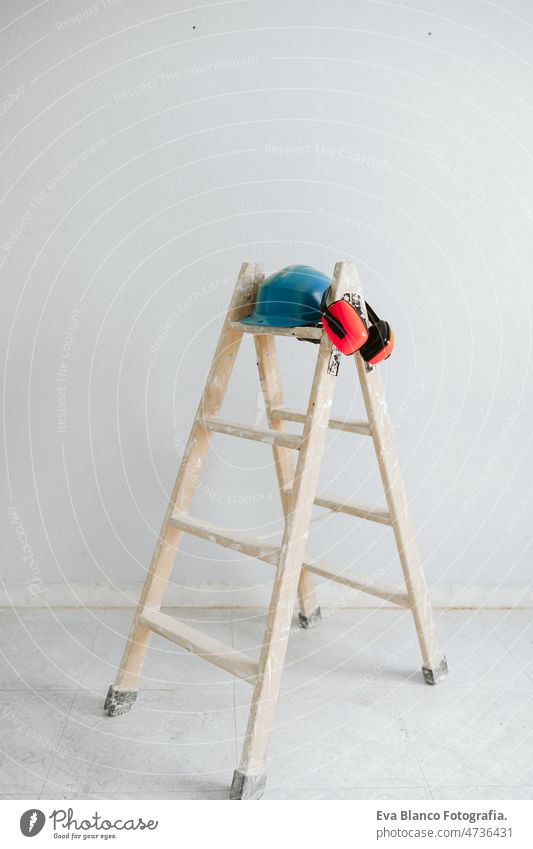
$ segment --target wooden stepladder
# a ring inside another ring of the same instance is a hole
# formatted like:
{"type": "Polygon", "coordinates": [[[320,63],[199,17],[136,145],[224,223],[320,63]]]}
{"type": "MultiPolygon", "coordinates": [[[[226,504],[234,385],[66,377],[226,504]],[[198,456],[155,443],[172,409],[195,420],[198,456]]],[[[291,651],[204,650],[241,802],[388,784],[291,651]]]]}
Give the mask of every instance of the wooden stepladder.
{"type": "MultiPolygon", "coordinates": [[[[366,422],[344,421],[330,417],[340,355],[322,327],[270,328],[241,324],[239,320],[251,313],[263,275],[260,265],[244,263],[237,282],[147,576],[115,682],[109,689],[104,708],[111,717],[128,712],[137,696],[139,677],[152,633],[156,633],[250,683],[254,690],[241,761],[233,776],[231,799],[256,799],[262,796],[266,780],[266,759],[294,607],[298,597],[300,625],[307,629],[321,620],[312,582],[313,573],[411,609],[422,654],[424,680],[435,685],[447,672],[446,661],[439,648],[428,591],[408,513],[408,507],[378,367],[367,366],[358,353],[354,357],[368,417],[366,422]],[[159,611],[184,531],[270,563],[276,567],[272,598],[259,662],[159,611]],[[190,510],[213,431],[271,444],[285,522],[280,546],[222,528],[192,516],[190,510]],[[360,577],[336,573],[334,567],[309,557],[306,548],[313,505],[393,526],[406,587],[396,587],[360,577]],[[315,494],[328,427],[372,436],[385,493],[387,509],[349,503],[315,494]],[[269,429],[231,423],[218,417],[243,334],[253,333],[269,429]],[[298,412],[284,406],[274,336],[279,335],[319,341],[316,365],[307,411],[298,412]],[[288,420],[303,423],[302,435],[288,432],[288,420]],[[292,461],[294,451],[299,452],[295,469],[292,461]]],[[[349,298],[366,319],[365,304],[355,263],[336,263],[332,284],[332,299],[349,298]]]]}

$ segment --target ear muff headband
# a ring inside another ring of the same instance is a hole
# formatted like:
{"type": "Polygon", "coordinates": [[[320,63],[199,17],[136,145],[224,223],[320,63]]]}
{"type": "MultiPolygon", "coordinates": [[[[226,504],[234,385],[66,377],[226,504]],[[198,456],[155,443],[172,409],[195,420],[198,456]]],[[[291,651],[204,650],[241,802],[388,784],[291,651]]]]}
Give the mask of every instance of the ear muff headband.
{"type": "Polygon", "coordinates": [[[365,301],[365,304],[369,320],[372,325],[377,325],[380,320],[376,313],[375,312],[369,304],[365,301]]]}

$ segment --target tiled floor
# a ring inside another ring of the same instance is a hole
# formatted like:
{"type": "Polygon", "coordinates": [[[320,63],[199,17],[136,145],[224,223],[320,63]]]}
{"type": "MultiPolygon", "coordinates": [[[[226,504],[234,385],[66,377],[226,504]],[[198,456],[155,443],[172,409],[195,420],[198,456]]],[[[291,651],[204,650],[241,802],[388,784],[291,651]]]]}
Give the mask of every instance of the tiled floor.
{"type": "MultiPolygon", "coordinates": [[[[533,611],[459,611],[438,613],[438,627],[450,667],[450,677],[436,688],[423,684],[413,624],[407,612],[368,609],[330,611],[319,627],[309,632],[293,629],[270,753],[266,798],[277,799],[469,799],[532,799],[533,787],[533,611]]],[[[131,620],[132,610],[0,610],[0,798],[226,798],[245,730],[251,688],[163,640],[155,637],[145,666],[139,700],[128,715],[111,719],[103,714],[103,699],[114,674],[131,620]]],[[[251,610],[185,610],[168,612],[257,657],[265,617],[251,610]]]]}

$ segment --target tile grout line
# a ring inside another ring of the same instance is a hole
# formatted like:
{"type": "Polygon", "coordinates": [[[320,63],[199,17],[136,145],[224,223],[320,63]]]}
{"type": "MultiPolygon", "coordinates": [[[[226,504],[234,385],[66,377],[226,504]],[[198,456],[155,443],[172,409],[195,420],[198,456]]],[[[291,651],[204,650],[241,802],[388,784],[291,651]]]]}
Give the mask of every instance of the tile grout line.
{"type": "Polygon", "coordinates": [[[45,775],[38,798],[41,799],[49,775],[62,741],[67,723],[70,716],[75,699],[79,688],[74,691],[68,712],[66,714],[62,728],[48,768],[45,775]]]}
{"type": "Polygon", "coordinates": [[[409,748],[412,752],[415,758],[417,764],[425,782],[427,791],[430,798],[433,798],[429,782],[421,763],[415,746],[409,734],[406,726],[403,720],[399,706],[394,696],[394,688],[391,692],[391,697],[396,710],[397,710],[398,718],[400,726],[404,733],[409,745],[409,748]]]}
{"type": "MultiPolygon", "coordinates": [[[[88,659],[84,668],[79,677],[78,685],[75,691],[68,711],[55,749],[53,754],[40,791],[38,798],[41,799],[49,776],[63,739],[67,724],[70,717],[75,700],[82,687],[82,677],[89,665],[90,660],[88,659]]],[[[96,629],[94,637],[90,644],[89,651],[92,655],[92,651],[97,641],[103,626],[103,620],[99,619],[99,627],[96,629]]]]}
{"type": "MultiPolygon", "coordinates": [[[[93,638],[86,647],[89,657],[79,677],[78,687],[68,689],[59,687],[47,688],[57,693],[62,692],[73,692],[73,697],[68,710],[65,714],[65,718],[62,728],[59,732],[58,742],[53,751],[49,767],[44,778],[39,795],[31,798],[42,798],[54,764],[57,763],[58,754],[61,748],[62,741],[65,737],[65,732],[77,697],[86,687],[83,682],[83,678],[91,664],[96,643],[100,639],[106,619],[99,621],[93,638]]],[[[415,731],[415,737],[409,734],[400,709],[402,702],[397,702],[401,692],[400,687],[387,685],[386,689],[390,691],[395,712],[408,746],[411,750],[425,782],[419,789],[430,792],[428,798],[437,799],[446,786],[454,790],[454,785],[435,786],[430,784],[420,761],[414,744],[418,738],[415,731]]],[[[487,635],[496,637],[496,650],[498,645],[504,650],[503,661],[506,657],[512,658],[516,665],[514,672],[516,682],[520,680],[519,676],[525,674],[526,682],[532,677],[525,671],[523,664],[506,644],[497,631],[496,627],[492,627],[487,635]]],[[[236,764],[238,755],[238,738],[237,734],[238,726],[237,700],[238,696],[237,688],[239,683],[237,679],[233,679],[232,684],[234,740],[234,753],[236,764]]],[[[234,649],[238,643],[237,619],[239,615],[239,611],[232,611],[229,618],[230,626],[231,644],[234,649]]],[[[526,790],[530,789],[530,783],[526,783],[483,785],[484,788],[497,787],[511,791],[515,787],[521,787],[526,790]]],[[[457,789],[465,792],[470,788],[478,787],[480,783],[470,782],[469,786],[457,785],[457,789]]],[[[407,716],[414,707],[410,704],[405,706],[404,715],[407,716]]],[[[451,690],[464,690],[464,684],[459,683],[451,690]]],[[[375,684],[376,689],[382,690],[386,685],[379,686],[375,684]]],[[[486,687],[488,693],[494,685],[486,687]]],[[[486,638],[480,642],[483,646],[486,642],[486,638]]],[[[311,790],[315,788],[298,788],[302,790],[307,789],[311,790]]],[[[523,694],[529,696],[529,690],[523,694]]],[[[362,691],[367,688],[363,684],[362,691]]],[[[414,690],[412,695],[416,698],[414,690]]],[[[377,657],[374,648],[373,653],[377,657]]],[[[422,702],[418,702],[422,708],[422,702]]]]}
{"type": "Polygon", "coordinates": [[[500,636],[497,630],[493,629],[492,633],[496,636],[496,638],[500,644],[504,647],[507,653],[516,663],[520,668],[522,672],[528,680],[533,682],[533,676],[529,673],[527,668],[523,664],[515,655],[510,648],[504,641],[500,636]]]}
{"type": "MultiPolygon", "coordinates": [[[[236,686],[237,682],[235,677],[233,677],[232,685],[233,699],[233,716],[234,738],[234,756],[235,768],[238,768],[238,762],[237,727],[237,705],[236,701],[237,691],[236,686]]],[[[231,627],[231,642],[232,648],[235,648],[234,614],[233,615],[233,610],[230,615],[231,627]]]]}

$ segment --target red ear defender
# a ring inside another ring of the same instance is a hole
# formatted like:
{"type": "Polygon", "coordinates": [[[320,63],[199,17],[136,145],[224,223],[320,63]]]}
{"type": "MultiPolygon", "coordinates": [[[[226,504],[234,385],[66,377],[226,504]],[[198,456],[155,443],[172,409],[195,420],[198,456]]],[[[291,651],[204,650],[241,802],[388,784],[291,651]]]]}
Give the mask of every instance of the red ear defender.
{"type": "Polygon", "coordinates": [[[368,329],[356,308],[346,300],[339,300],[328,306],[327,299],[330,293],[330,287],[323,294],[320,308],[322,315],[322,323],[327,334],[337,348],[345,355],[353,355],[357,350],[368,364],[375,365],[389,357],[394,347],[394,334],[388,322],[380,319],[369,304],[365,302],[370,325],[368,329]]]}
{"type": "Polygon", "coordinates": [[[324,292],[321,305],[322,323],[327,334],[337,348],[345,355],[351,355],[361,348],[367,341],[369,336],[365,323],[355,308],[348,302],[344,300],[339,300],[328,306],[327,299],[330,290],[328,289],[324,292]]]}

